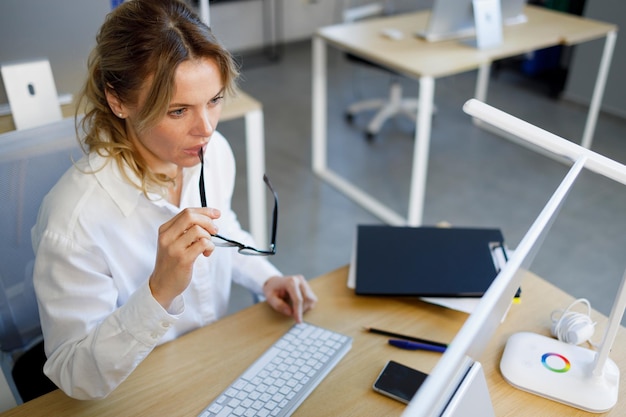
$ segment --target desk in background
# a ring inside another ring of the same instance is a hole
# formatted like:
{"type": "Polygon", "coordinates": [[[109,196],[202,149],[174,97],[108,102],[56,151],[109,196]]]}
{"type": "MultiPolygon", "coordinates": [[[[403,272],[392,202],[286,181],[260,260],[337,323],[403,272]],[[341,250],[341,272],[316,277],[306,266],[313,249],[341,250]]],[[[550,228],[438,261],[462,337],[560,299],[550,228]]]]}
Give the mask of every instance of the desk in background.
{"type": "Polygon", "coordinates": [[[524,9],[529,22],[503,27],[503,43],[495,48],[480,50],[458,40],[428,42],[417,37],[415,33],[426,28],[429,12],[411,13],[347,24],[340,24],[319,29],[313,39],[312,147],[312,167],[314,172],[360,205],[390,224],[418,226],[422,223],[434,95],[435,79],[477,69],[478,75],[475,96],[480,101],[486,102],[487,91],[491,62],[556,45],[572,45],[606,37],[604,49],[581,143],[583,147],[590,148],[614,46],[617,29],[615,25],[583,18],[534,6],[528,6],[524,9]],[[419,80],[419,103],[408,212],[407,218],[395,212],[327,167],[327,89],[326,48],[327,44],[419,80]],[[384,28],[397,28],[405,34],[402,40],[390,41],[379,34],[384,28]]]}
{"type": "MultiPolygon", "coordinates": [[[[156,348],[110,396],[102,400],[84,401],[73,400],[58,390],[3,413],[0,417],[32,417],[57,415],[115,417],[129,415],[195,416],[292,325],[292,320],[275,312],[265,303],[260,303],[156,348]]],[[[352,349],[295,412],[293,416],[400,416],[405,405],[374,392],[370,386],[386,362],[392,359],[426,372],[432,369],[441,355],[433,352],[405,351],[389,346],[385,337],[362,331],[364,326],[372,326],[447,342],[452,340],[466,318],[465,314],[423,302],[415,298],[392,298],[356,296],[346,285],[348,269],[345,267],[310,281],[320,300],[316,308],[305,316],[306,321],[352,336],[354,340],[352,349]]],[[[573,298],[529,272],[522,282],[524,290],[521,304],[513,305],[504,324],[500,326],[480,360],[484,368],[496,416],[598,416],[518,390],[505,382],[498,370],[502,350],[509,334],[526,330],[548,335],[552,309],[568,306],[573,298]]],[[[626,364],[626,329],[620,328],[611,357],[618,365],[626,364]]],[[[618,404],[606,416],[621,416],[626,406],[626,378],[622,372],[618,404]]],[[[593,317],[598,323],[596,334],[602,334],[607,319],[594,311],[593,317]]]]}

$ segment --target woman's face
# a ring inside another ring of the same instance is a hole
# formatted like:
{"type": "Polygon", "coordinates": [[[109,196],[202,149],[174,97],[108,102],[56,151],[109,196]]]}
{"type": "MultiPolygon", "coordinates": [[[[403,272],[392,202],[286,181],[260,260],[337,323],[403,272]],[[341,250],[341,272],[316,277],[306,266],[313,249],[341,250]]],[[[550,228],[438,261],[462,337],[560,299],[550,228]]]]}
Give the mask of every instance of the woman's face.
{"type": "MultiPolygon", "coordinates": [[[[174,179],[180,168],[193,166],[199,163],[198,151],[207,144],[217,125],[221,112],[224,92],[224,88],[217,64],[212,59],[202,58],[182,62],[176,70],[173,95],[166,114],[155,126],[139,134],[133,128],[133,118],[137,116],[137,109],[129,109],[129,116],[126,122],[130,137],[149,166],[154,172],[164,174],[174,179]]],[[[143,106],[147,96],[150,83],[145,83],[139,95],[139,109],[143,106]]]]}

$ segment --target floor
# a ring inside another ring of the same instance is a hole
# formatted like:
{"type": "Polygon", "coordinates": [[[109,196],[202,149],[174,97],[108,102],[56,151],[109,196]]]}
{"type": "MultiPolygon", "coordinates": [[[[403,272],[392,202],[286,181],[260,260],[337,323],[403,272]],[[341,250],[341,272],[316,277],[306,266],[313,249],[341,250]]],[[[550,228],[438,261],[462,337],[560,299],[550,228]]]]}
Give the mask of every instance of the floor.
{"type": "MultiPolygon", "coordinates": [[[[242,57],[242,89],[262,102],[264,107],[267,171],[279,195],[280,201],[277,254],[271,259],[284,274],[299,273],[312,278],[349,263],[355,229],[358,224],[378,224],[382,222],[315,176],[311,168],[311,50],[309,41],[284,45],[279,60],[265,62],[242,57]]],[[[509,248],[515,248],[567,170],[565,165],[476,127],[462,110],[463,103],[473,96],[476,72],[469,72],[437,80],[435,94],[437,112],[434,116],[423,224],[432,225],[445,221],[455,226],[501,227],[509,248]]],[[[574,296],[588,298],[595,309],[608,315],[625,269],[626,223],[623,216],[626,208],[626,190],[623,185],[586,171],[577,183],[530,269],[574,296]]],[[[387,123],[380,134],[371,142],[364,140],[363,129],[371,114],[358,116],[351,125],[344,120],[343,111],[349,103],[363,98],[387,95],[389,75],[348,63],[340,53],[329,47],[329,165],[400,213],[407,212],[414,129],[410,120],[399,117],[387,123]]],[[[551,96],[546,86],[514,70],[504,69],[492,72],[488,101],[492,105],[555,134],[580,143],[587,108],[551,96]]],[[[626,164],[626,120],[602,113],[598,122],[592,150],[626,164]]],[[[228,121],[218,128],[231,142],[238,161],[238,176],[234,206],[243,225],[247,225],[244,130],[243,121],[228,121]]],[[[252,300],[245,290],[234,288],[231,312],[251,304],[252,300]]],[[[406,95],[417,95],[417,82],[403,78],[406,95]]]]}

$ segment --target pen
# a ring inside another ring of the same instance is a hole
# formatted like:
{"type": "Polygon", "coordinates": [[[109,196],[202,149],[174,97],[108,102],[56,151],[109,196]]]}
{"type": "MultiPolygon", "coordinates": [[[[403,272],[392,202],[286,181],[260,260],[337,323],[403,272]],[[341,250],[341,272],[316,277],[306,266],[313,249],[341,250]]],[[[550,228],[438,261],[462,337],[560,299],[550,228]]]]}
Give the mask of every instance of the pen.
{"type": "Polygon", "coordinates": [[[369,327],[365,327],[365,330],[372,333],[378,334],[395,338],[409,340],[415,342],[446,348],[447,344],[439,342],[429,340],[416,337],[404,335],[384,330],[369,327]]]}
{"type": "Polygon", "coordinates": [[[446,349],[445,347],[437,346],[429,344],[396,339],[389,339],[388,343],[393,346],[403,349],[410,350],[423,350],[435,352],[444,353],[446,349]]]}

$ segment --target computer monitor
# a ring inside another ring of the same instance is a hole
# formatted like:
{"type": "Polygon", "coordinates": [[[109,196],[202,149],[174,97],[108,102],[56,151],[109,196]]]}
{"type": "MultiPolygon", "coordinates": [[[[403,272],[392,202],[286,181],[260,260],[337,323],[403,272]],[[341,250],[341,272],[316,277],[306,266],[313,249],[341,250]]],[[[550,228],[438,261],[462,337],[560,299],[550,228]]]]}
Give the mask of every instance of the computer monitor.
{"type": "MultiPolygon", "coordinates": [[[[473,6],[473,0],[435,0],[432,7],[427,27],[424,31],[418,33],[419,36],[429,41],[437,41],[461,38],[471,37],[475,35],[475,24],[473,6]]],[[[504,25],[508,25],[526,22],[524,9],[527,0],[500,0],[500,6],[502,21],[504,25]]]]}
{"type": "MultiPolygon", "coordinates": [[[[523,238],[505,266],[497,276],[474,310],[450,344],[446,351],[404,411],[401,417],[458,417],[466,415],[470,408],[473,415],[494,416],[485,378],[478,360],[507,311],[517,290],[522,284],[523,271],[528,269],[581,171],[586,168],[626,185],[626,166],[611,160],[497,110],[472,98],[465,104],[464,109],[470,115],[519,137],[562,158],[572,161],[573,165],[523,238]]],[[[626,287],[623,281],[611,313],[607,330],[594,362],[594,375],[601,375],[620,322],[626,300],[626,287]]],[[[617,398],[617,385],[609,395],[617,398]]],[[[602,389],[609,386],[602,381],[602,389]]],[[[591,377],[583,382],[587,384],[591,377]]]]}

